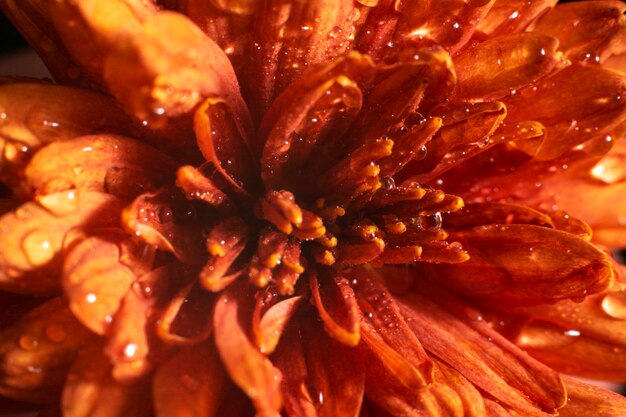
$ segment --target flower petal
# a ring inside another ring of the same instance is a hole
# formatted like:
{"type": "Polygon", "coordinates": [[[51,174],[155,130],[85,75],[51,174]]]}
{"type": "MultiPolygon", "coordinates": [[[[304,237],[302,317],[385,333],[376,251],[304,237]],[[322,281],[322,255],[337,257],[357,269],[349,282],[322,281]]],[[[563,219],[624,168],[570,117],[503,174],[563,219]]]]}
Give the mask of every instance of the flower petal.
{"type": "Polygon", "coordinates": [[[153,386],[154,405],[156,416],[161,417],[212,417],[217,416],[219,406],[225,394],[227,386],[226,372],[220,362],[215,347],[212,342],[206,342],[187,347],[184,347],[165,363],[160,365],[154,377],[153,386]]]}
{"type": "Polygon", "coordinates": [[[0,287],[7,290],[37,294],[51,293],[58,290],[59,282],[56,274],[60,268],[60,255],[66,246],[70,244],[76,228],[107,226],[117,224],[122,202],[112,196],[95,192],[82,192],[68,191],[40,197],[36,202],[25,203],[13,212],[6,214],[0,218],[0,247],[4,248],[0,254],[0,287]]]}
{"type": "Polygon", "coordinates": [[[37,402],[49,402],[57,399],[69,368],[79,348],[92,340],[92,334],[76,320],[62,298],[54,298],[37,307],[17,322],[3,330],[0,334],[0,394],[11,398],[37,402]]]}
{"type": "Polygon", "coordinates": [[[332,417],[336,416],[357,417],[362,406],[365,380],[365,371],[355,349],[341,344],[324,333],[319,326],[312,326],[307,322],[301,326],[303,335],[302,342],[304,348],[309,377],[308,381],[312,390],[312,397],[317,409],[317,416],[322,417],[332,417]]]}
{"type": "Polygon", "coordinates": [[[469,260],[463,264],[451,265],[426,266],[427,273],[445,285],[472,297],[485,298],[494,303],[512,304],[536,304],[570,298],[577,298],[603,290],[613,282],[612,266],[606,254],[580,237],[564,232],[534,225],[503,225],[493,224],[451,232],[451,238],[460,241],[469,254],[469,260]]]}
{"type": "Polygon", "coordinates": [[[558,0],[496,0],[492,7],[486,15],[478,24],[478,30],[495,37],[505,34],[524,31],[536,18],[542,15],[556,4],[558,0]]]}
{"type": "MultiPolygon", "coordinates": [[[[309,375],[301,338],[299,334],[300,330],[294,319],[289,325],[289,327],[277,348],[273,356],[273,361],[283,376],[281,388],[285,410],[289,416],[300,417],[317,417],[318,413],[310,392],[308,385],[309,379],[309,375]]],[[[324,336],[322,331],[319,335],[324,336]]]]}
{"type": "Polygon", "coordinates": [[[555,38],[532,33],[519,33],[489,39],[460,53],[453,59],[458,78],[457,97],[461,99],[491,99],[500,98],[550,73],[562,58],[561,54],[557,50],[558,42],[555,38]]]}
{"type": "Polygon", "coordinates": [[[49,144],[37,152],[27,166],[24,173],[27,181],[37,194],[46,194],[73,189],[107,192],[123,199],[131,199],[142,192],[151,191],[173,179],[176,166],[176,162],[153,148],[131,139],[120,136],[106,135],[94,135],[76,138],[70,141],[60,141],[49,144]]]}
{"type": "MultiPolygon", "coordinates": [[[[314,155],[315,163],[320,157],[332,158],[326,164],[336,160],[340,144],[336,139],[349,127],[362,105],[362,95],[361,90],[373,78],[374,72],[373,64],[369,58],[356,52],[352,52],[330,63],[309,69],[302,78],[289,86],[272,104],[261,124],[259,140],[263,143],[261,162],[261,175],[267,187],[271,189],[278,189],[291,171],[305,170],[308,159],[314,155]]],[[[300,184],[297,189],[305,189],[300,184]]]]}
{"type": "Polygon", "coordinates": [[[545,128],[545,138],[535,157],[545,161],[561,155],[583,142],[590,153],[603,154],[609,149],[613,141],[624,133],[624,115],[626,111],[626,103],[622,98],[626,93],[626,75],[597,66],[585,65],[575,63],[519,91],[514,95],[503,100],[508,110],[507,123],[514,124],[518,122],[533,120],[541,123],[545,128]]]}
{"type": "Polygon", "coordinates": [[[63,416],[72,417],[146,417],[151,416],[151,398],[150,387],[147,378],[129,383],[123,383],[115,380],[111,374],[111,368],[106,357],[102,353],[100,344],[95,344],[80,352],[73,364],[64,386],[62,401],[63,416]]]}
{"type": "Polygon", "coordinates": [[[259,352],[249,339],[244,328],[241,323],[241,318],[251,307],[248,302],[248,296],[245,287],[231,285],[222,292],[216,302],[214,314],[214,324],[215,342],[223,362],[231,378],[246,394],[252,401],[260,417],[279,417],[282,403],[280,391],[281,374],[264,355],[259,352]]]}
{"type": "Polygon", "coordinates": [[[130,130],[130,121],[118,107],[113,99],[91,91],[40,83],[22,82],[0,84],[0,112],[3,116],[0,128],[0,143],[4,149],[0,161],[0,179],[13,186],[22,176],[22,169],[31,157],[41,146],[54,141],[70,139],[96,132],[103,131],[126,133],[130,130]]]}
{"type": "Polygon", "coordinates": [[[132,270],[121,262],[121,244],[128,237],[118,233],[119,234],[103,234],[87,238],[72,246],[65,257],[62,276],[64,291],[69,300],[70,309],[81,323],[95,333],[101,335],[108,334],[113,319],[125,295],[136,278],[132,270]]]}
{"type": "Polygon", "coordinates": [[[302,296],[295,296],[274,302],[275,294],[263,292],[257,296],[257,300],[252,319],[252,329],[256,344],[261,353],[269,355],[274,351],[288,323],[296,312],[299,305],[302,300],[302,296]]]}
{"type": "Polygon", "coordinates": [[[564,52],[566,57],[571,60],[595,62],[602,62],[615,53],[620,54],[626,52],[626,23],[623,16],[626,7],[622,1],[603,1],[599,2],[581,2],[570,4],[559,4],[542,16],[532,25],[531,30],[535,33],[540,33],[557,38],[560,43],[559,49],[564,52]]]}
{"type": "Polygon", "coordinates": [[[170,294],[166,300],[167,304],[157,320],[157,334],[166,343],[174,345],[192,345],[203,341],[210,337],[213,330],[213,323],[211,319],[212,312],[216,301],[214,295],[203,290],[195,280],[189,281],[189,272],[181,269],[175,270],[173,275],[184,282],[189,282],[174,295],[170,294]]]}
{"type": "Polygon", "coordinates": [[[271,102],[289,85],[300,77],[305,69],[332,60],[348,51],[353,43],[355,6],[352,0],[320,0],[313,2],[284,2],[280,0],[271,0],[261,7],[256,18],[255,30],[252,35],[254,41],[247,53],[251,62],[241,68],[241,75],[252,109],[259,115],[264,114],[271,102]]]}
{"type": "Polygon", "coordinates": [[[561,372],[584,377],[612,381],[622,381],[626,376],[626,362],[623,357],[623,346],[596,339],[593,334],[581,332],[575,327],[568,329],[540,321],[528,321],[523,324],[516,337],[516,343],[533,357],[561,372]]]}
{"type": "Polygon", "coordinates": [[[626,347],[626,332],[623,325],[626,314],[626,297],[623,290],[615,290],[585,298],[582,302],[574,302],[569,300],[561,301],[553,305],[546,305],[516,308],[507,308],[506,315],[512,316],[517,324],[509,333],[509,337],[515,339],[516,343],[538,357],[543,359],[552,366],[576,374],[609,380],[624,380],[626,371],[623,352],[626,347]],[[567,355],[557,356],[558,352],[568,352],[567,355]],[[532,322],[525,322],[532,317],[532,322]]]}
{"type": "Polygon", "coordinates": [[[407,319],[409,325],[426,349],[436,355],[459,372],[471,382],[506,405],[518,411],[529,415],[544,416],[548,413],[552,413],[564,405],[566,398],[565,390],[558,374],[550,369],[532,359],[502,337],[483,321],[480,314],[422,280],[416,280],[416,291],[402,297],[400,305],[402,313],[407,319]]]}
{"type": "Polygon", "coordinates": [[[321,270],[323,280],[321,284],[318,280],[318,276],[317,271],[311,270],[308,277],[312,296],[312,301],[317,309],[321,319],[324,323],[325,330],[336,340],[348,346],[355,346],[359,343],[360,337],[360,324],[359,326],[360,313],[355,299],[355,295],[346,278],[333,271],[321,270]]]}
{"type": "Polygon", "coordinates": [[[623,396],[595,386],[583,383],[572,378],[565,377],[564,380],[566,384],[568,395],[568,404],[558,412],[560,417],[577,417],[591,414],[600,417],[617,417],[622,416],[626,407],[626,400],[623,396]]]}
{"type": "Polygon", "coordinates": [[[426,354],[420,342],[415,336],[401,314],[399,306],[380,281],[378,276],[379,272],[365,267],[354,271],[351,275],[355,281],[355,292],[360,307],[363,312],[361,323],[363,334],[363,338],[368,347],[379,359],[384,367],[388,368],[392,373],[395,379],[407,388],[417,390],[423,388],[432,382],[432,363],[426,354]]]}
{"type": "Polygon", "coordinates": [[[191,264],[197,264],[203,261],[206,256],[206,251],[203,246],[201,232],[195,222],[197,214],[195,208],[180,195],[179,191],[172,186],[165,186],[154,192],[141,194],[128,206],[122,211],[122,224],[127,230],[147,243],[155,246],[162,250],[173,253],[179,260],[191,264]]]}

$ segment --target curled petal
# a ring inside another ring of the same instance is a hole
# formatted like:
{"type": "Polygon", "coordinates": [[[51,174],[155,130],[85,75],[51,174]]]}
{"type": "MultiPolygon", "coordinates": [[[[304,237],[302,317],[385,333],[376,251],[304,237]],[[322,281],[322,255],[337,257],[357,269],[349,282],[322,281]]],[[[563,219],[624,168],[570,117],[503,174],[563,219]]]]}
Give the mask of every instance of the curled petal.
{"type": "Polygon", "coordinates": [[[274,351],[287,325],[296,312],[300,303],[302,300],[302,296],[296,296],[281,300],[272,305],[270,301],[276,296],[268,292],[267,296],[262,295],[258,296],[252,319],[252,329],[256,344],[261,353],[269,355],[274,351]],[[267,304],[267,298],[271,299],[267,304]]]}
{"type": "Polygon", "coordinates": [[[159,116],[172,117],[188,113],[206,97],[220,97],[225,101],[233,112],[236,120],[249,130],[249,114],[240,95],[237,80],[231,65],[226,56],[217,45],[182,15],[161,11],[148,20],[122,44],[114,50],[105,63],[104,74],[110,89],[123,104],[140,120],[158,119],[159,116]],[[162,33],[170,33],[169,37],[163,37],[162,33]],[[179,62],[187,62],[182,67],[179,62]]]}
{"type": "Polygon", "coordinates": [[[443,124],[430,142],[425,145],[426,154],[423,159],[408,166],[406,171],[402,172],[401,176],[410,176],[414,180],[426,181],[435,177],[481,152],[498,143],[491,136],[501,125],[507,114],[505,106],[500,102],[485,102],[469,103],[464,102],[441,108],[435,112],[443,119],[443,124]],[[422,171],[428,174],[419,175],[422,171]]]}
{"type": "Polygon", "coordinates": [[[454,58],[454,65],[457,72],[458,80],[457,96],[461,99],[490,99],[499,98],[550,73],[556,65],[563,58],[557,50],[558,42],[555,38],[533,33],[520,33],[490,39],[472,48],[465,50],[454,58]]]}
{"type": "Polygon", "coordinates": [[[281,374],[264,355],[259,352],[249,339],[245,329],[241,323],[241,318],[251,306],[247,305],[248,297],[244,288],[232,285],[223,291],[216,302],[215,309],[213,316],[214,322],[215,342],[221,358],[231,378],[246,394],[252,401],[259,415],[263,417],[279,417],[282,401],[280,392],[281,374]]]}
{"type": "Polygon", "coordinates": [[[320,285],[316,271],[310,271],[309,276],[310,287],[314,305],[315,305],[327,331],[333,338],[342,343],[349,346],[355,346],[359,343],[360,337],[360,329],[359,320],[360,312],[356,304],[355,295],[346,278],[334,273],[320,285]]]}
{"type": "Polygon", "coordinates": [[[103,353],[101,344],[96,344],[81,351],[74,362],[65,382],[62,399],[62,410],[65,417],[147,417],[151,415],[151,398],[150,387],[148,378],[129,383],[116,381],[111,374],[111,367],[103,353]]]}
{"type": "Polygon", "coordinates": [[[602,62],[615,53],[620,54],[626,52],[626,22],[623,15],[626,7],[622,1],[600,1],[596,2],[582,2],[571,4],[559,4],[541,17],[532,25],[531,30],[535,33],[540,33],[557,38],[560,43],[560,50],[564,52],[565,56],[572,60],[594,62],[602,62]]]}
{"type": "MultiPolygon", "coordinates": [[[[163,341],[173,345],[192,345],[205,340],[210,336],[213,330],[213,323],[211,319],[211,314],[214,308],[215,300],[214,296],[200,288],[196,282],[192,281],[179,290],[174,296],[170,295],[167,303],[157,322],[157,334],[163,341]]],[[[182,275],[183,279],[188,280],[183,271],[178,270],[177,274],[182,275]]]]}
{"type": "Polygon", "coordinates": [[[226,101],[220,98],[207,98],[196,111],[194,117],[194,129],[196,134],[198,145],[205,159],[213,164],[217,170],[229,183],[234,189],[245,195],[250,191],[254,191],[258,185],[255,176],[255,162],[252,156],[248,137],[241,120],[237,118],[236,114],[226,101]]]}
{"type": "Polygon", "coordinates": [[[87,190],[110,193],[124,199],[131,199],[143,192],[151,191],[173,179],[176,166],[175,161],[151,147],[125,137],[109,135],[97,135],[77,138],[70,141],[59,141],[50,144],[38,151],[25,169],[26,182],[39,194],[48,194],[69,189],[87,190]]]}
{"type": "Polygon", "coordinates": [[[426,266],[429,275],[444,285],[471,296],[489,300],[494,303],[504,303],[535,304],[569,298],[577,298],[603,290],[613,282],[613,273],[610,261],[606,254],[579,237],[569,233],[533,225],[496,225],[492,224],[450,233],[451,237],[461,243],[469,255],[469,260],[460,265],[439,265],[435,267],[426,266]]]}
{"type": "Polygon", "coordinates": [[[145,193],[140,195],[128,206],[122,211],[122,224],[127,230],[147,243],[155,246],[162,250],[170,252],[183,262],[192,264],[201,262],[206,255],[202,242],[201,232],[195,223],[196,212],[194,207],[190,204],[172,187],[163,187],[153,193],[145,193]]]}
{"type": "MultiPolygon", "coordinates": [[[[271,188],[277,188],[288,172],[282,172],[287,169],[294,171],[306,169],[305,165],[314,150],[315,152],[311,164],[318,163],[320,158],[331,158],[325,164],[336,161],[338,148],[343,145],[335,140],[337,136],[332,129],[337,129],[339,135],[347,129],[362,106],[362,89],[370,82],[374,75],[374,67],[369,57],[352,52],[325,65],[319,65],[308,70],[301,79],[293,83],[275,100],[265,116],[260,127],[260,137],[262,149],[261,174],[266,184],[271,188]],[[285,112],[286,108],[294,108],[298,110],[285,112]]],[[[315,165],[310,169],[316,169],[315,165]]]]}
{"type": "Polygon", "coordinates": [[[218,409],[226,391],[227,385],[226,375],[213,344],[206,342],[182,348],[166,362],[159,366],[154,377],[153,386],[154,407],[156,414],[161,417],[212,417],[217,416],[218,409]]]}
{"type": "Polygon", "coordinates": [[[92,339],[92,334],[76,320],[62,298],[55,298],[40,305],[17,322],[3,330],[0,334],[0,394],[15,399],[38,402],[49,402],[57,399],[69,368],[79,348],[92,339]]]}
{"type": "Polygon", "coordinates": [[[59,281],[55,275],[60,268],[60,255],[77,235],[73,232],[76,228],[109,226],[117,223],[122,203],[113,196],[95,192],[68,191],[52,194],[38,198],[36,202],[25,203],[13,212],[6,214],[0,218],[0,247],[4,248],[0,254],[0,287],[13,291],[31,293],[50,293],[58,290],[59,281]]]}
{"type": "Polygon", "coordinates": [[[220,291],[234,281],[243,272],[244,266],[238,267],[236,260],[243,251],[248,241],[248,228],[243,220],[238,217],[230,217],[223,220],[214,227],[209,234],[206,240],[206,245],[208,252],[212,255],[208,262],[200,273],[199,280],[202,286],[209,291],[220,291]]]}
{"type": "Polygon", "coordinates": [[[479,313],[420,280],[415,282],[419,291],[402,298],[401,310],[411,328],[427,350],[433,353],[462,374],[475,385],[496,398],[502,403],[524,414],[539,416],[545,416],[544,412],[551,413],[565,404],[566,396],[562,381],[556,372],[533,360],[527,355],[507,341],[483,321],[479,313]],[[442,303],[447,307],[441,308],[438,303],[442,303]],[[428,294],[428,298],[420,294],[428,294]]]}
{"type": "Polygon", "coordinates": [[[15,186],[16,179],[22,177],[22,170],[33,154],[43,145],[60,140],[65,140],[101,131],[127,133],[130,129],[130,121],[118,107],[113,99],[90,91],[41,83],[15,82],[0,85],[0,112],[3,116],[0,125],[0,147],[3,151],[0,161],[0,178],[15,186]]]}
{"type": "Polygon", "coordinates": [[[228,196],[216,184],[214,180],[205,176],[200,170],[188,165],[179,168],[176,173],[177,178],[176,183],[186,194],[187,199],[191,200],[196,199],[201,200],[215,207],[221,212],[227,212],[233,209],[233,203],[228,196]]]}

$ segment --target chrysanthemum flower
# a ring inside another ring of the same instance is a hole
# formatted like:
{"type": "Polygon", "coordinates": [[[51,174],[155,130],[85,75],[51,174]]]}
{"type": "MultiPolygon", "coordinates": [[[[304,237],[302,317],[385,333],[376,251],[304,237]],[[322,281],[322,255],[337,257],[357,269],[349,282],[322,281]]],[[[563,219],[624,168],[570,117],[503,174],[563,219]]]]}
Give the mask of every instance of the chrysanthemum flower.
{"type": "Polygon", "coordinates": [[[14,399],[51,404],[67,417],[120,416],[430,416],[625,416],[626,399],[562,374],[617,381],[626,380],[626,299],[624,279],[607,249],[626,244],[625,176],[626,75],[619,70],[626,47],[625,5],[619,1],[592,1],[558,5],[552,0],[401,1],[397,0],[162,0],[0,0],[0,6],[42,56],[57,84],[11,76],[0,80],[0,178],[8,189],[0,204],[0,300],[0,394],[14,399]]]}

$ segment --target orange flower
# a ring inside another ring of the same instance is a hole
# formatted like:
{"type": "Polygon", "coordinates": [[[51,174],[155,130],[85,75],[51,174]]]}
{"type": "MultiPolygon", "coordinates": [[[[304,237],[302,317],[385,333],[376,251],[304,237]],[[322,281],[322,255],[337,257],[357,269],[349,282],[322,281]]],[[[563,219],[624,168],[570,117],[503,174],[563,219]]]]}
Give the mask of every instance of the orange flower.
{"type": "Polygon", "coordinates": [[[626,74],[619,71],[620,55],[626,53],[625,5],[618,1],[592,1],[558,5],[548,0],[395,1],[183,0],[1,0],[0,6],[38,51],[58,84],[16,77],[0,78],[0,179],[11,192],[0,202],[0,299],[5,307],[0,317],[0,394],[14,399],[51,404],[65,416],[377,416],[623,416],[626,399],[562,376],[558,372],[606,380],[626,380],[626,298],[623,272],[605,248],[623,246],[625,239],[622,190],[626,177],[623,138],[626,127],[626,74]]]}

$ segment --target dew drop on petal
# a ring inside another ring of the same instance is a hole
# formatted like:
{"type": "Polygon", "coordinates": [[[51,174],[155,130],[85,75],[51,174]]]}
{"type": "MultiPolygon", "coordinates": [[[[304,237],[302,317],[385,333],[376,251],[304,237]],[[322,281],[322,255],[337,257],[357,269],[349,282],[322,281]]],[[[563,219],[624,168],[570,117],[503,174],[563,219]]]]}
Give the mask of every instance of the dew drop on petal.
{"type": "Polygon", "coordinates": [[[39,339],[29,334],[23,334],[19,339],[18,343],[21,348],[28,351],[32,351],[38,348],[39,344],[39,339]]]}
{"type": "Polygon", "coordinates": [[[55,252],[51,242],[52,242],[48,234],[39,230],[34,230],[26,235],[23,239],[21,245],[25,255],[31,265],[36,266],[40,266],[49,262],[54,257],[55,252]]]}
{"type": "Polygon", "coordinates": [[[601,307],[606,314],[614,318],[619,319],[626,319],[626,294],[623,292],[613,292],[615,293],[610,293],[604,296],[601,303],[601,307]]]}

